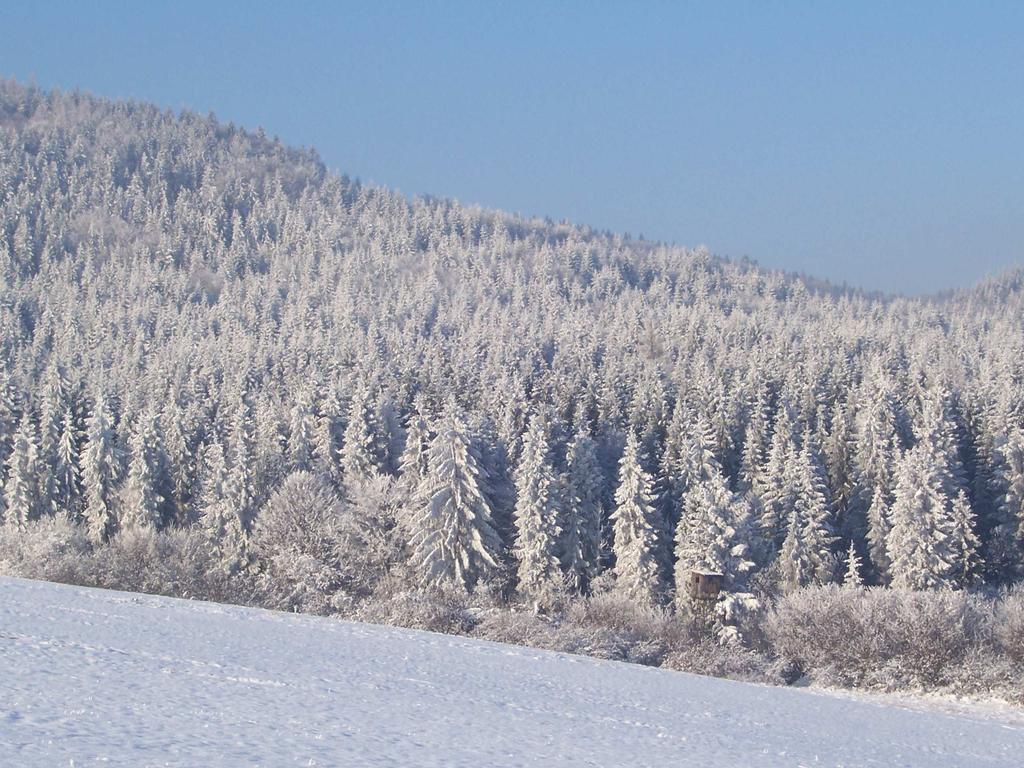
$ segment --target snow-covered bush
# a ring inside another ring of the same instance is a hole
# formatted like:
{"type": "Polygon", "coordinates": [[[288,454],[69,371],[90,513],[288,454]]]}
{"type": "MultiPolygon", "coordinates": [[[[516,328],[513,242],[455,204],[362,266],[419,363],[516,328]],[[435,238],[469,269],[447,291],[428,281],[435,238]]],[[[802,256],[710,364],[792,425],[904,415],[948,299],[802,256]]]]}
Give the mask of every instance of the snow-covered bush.
{"type": "Polygon", "coordinates": [[[195,599],[246,604],[253,603],[253,592],[250,578],[246,575],[231,576],[221,568],[204,535],[197,529],[170,529],[161,533],[147,527],[122,530],[108,546],[97,549],[91,563],[90,584],[106,588],[195,599]]]}
{"type": "Polygon", "coordinates": [[[321,614],[336,612],[339,606],[336,597],[344,603],[344,595],[336,595],[354,580],[344,559],[345,544],[351,534],[351,521],[345,518],[349,514],[334,489],[321,477],[301,471],[290,475],[270,498],[257,518],[252,539],[252,550],[264,569],[260,582],[267,604],[275,608],[321,614]]]}
{"type": "Polygon", "coordinates": [[[1019,664],[1024,664],[1024,589],[1018,587],[1002,595],[995,608],[993,620],[993,631],[999,649],[1009,658],[1019,664]]]}
{"type": "Polygon", "coordinates": [[[22,528],[6,525],[0,526],[0,574],[75,584],[85,583],[89,580],[91,548],[85,528],[71,522],[64,516],[47,517],[30,522],[22,528]]]}
{"type": "Polygon", "coordinates": [[[961,592],[922,592],[874,589],[857,592],[831,585],[801,590],[783,597],[768,617],[765,628],[771,644],[782,659],[794,663],[817,679],[842,685],[858,684],[890,688],[937,685],[947,681],[956,665],[960,664],[971,649],[988,644],[990,612],[984,598],[961,592]]]}
{"type": "Polygon", "coordinates": [[[395,580],[388,586],[378,590],[374,597],[361,603],[350,616],[355,620],[441,633],[460,635],[468,634],[476,625],[477,621],[469,603],[469,598],[464,591],[452,586],[416,589],[405,588],[395,580]]]}
{"type": "Polygon", "coordinates": [[[775,684],[783,684],[791,681],[783,665],[755,651],[734,645],[723,645],[709,637],[702,637],[672,651],[667,655],[662,664],[664,668],[692,673],[745,681],[775,684]]]}
{"type": "Polygon", "coordinates": [[[761,645],[764,641],[762,629],[765,606],[751,593],[741,592],[739,593],[722,593],[715,607],[715,631],[718,642],[724,645],[761,645]]]}

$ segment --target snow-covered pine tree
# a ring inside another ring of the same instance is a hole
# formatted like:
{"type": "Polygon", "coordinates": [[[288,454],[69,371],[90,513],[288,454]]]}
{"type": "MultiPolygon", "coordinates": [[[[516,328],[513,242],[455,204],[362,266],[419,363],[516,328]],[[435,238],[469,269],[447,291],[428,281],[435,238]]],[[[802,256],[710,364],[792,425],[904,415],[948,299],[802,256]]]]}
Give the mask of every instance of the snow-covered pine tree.
{"type": "Polygon", "coordinates": [[[807,585],[829,583],[834,579],[836,562],[832,550],[835,540],[833,518],[824,472],[813,444],[813,438],[809,431],[805,431],[800,450],[792,454],[792,468],[790,476],[794,477],[794,494],[787,533],[780,552],[782,585],[784,590],[791,591],[807,585]]]}
{"type": "Polygon", "coordinates": [[[843,586],[851,588],[859,588],[863,587],[864,583],[862,575],[862,563],[856,549],[855,543],[851,539],[846,555],[846,567],[843,579],[843,586]]]}
{"type": "Polygon", "coordinates": [[[81,436],[73,409],[67,405],[61,418],[58,438],[54,454],[55,463],[52,474],[53,480],[52,495],[55,512],[72,520],[77,520],[81,511],[82,483],[81,456],[81,436]]]}
{"type": "Polygon", "coordinates": [[[976,532],[976,520],[965,490],[961,489],[953,500],[951,506],[951,522],[950,543],[952,574],[957,586],[965,588],[975,585],[981,577],[983,565],[980,554],[980,542],[976,532]]]}
{"type": "Polygon", "coordinates": [[[891,515],[889,506],[882,488],[876,487],[867,513],[868,527],[866,538],[868,546],[868,553],[873,579],[873,583],[884,584],[888,583],[890,576],[891,560],[888,553],[887,544],[891,529],[891,515]]]}
{"type": "Polygon", "coordinates": [[[481,579],[495,574],[500,569],[501,543],[493,524],[492,512],[484,490],[487,480],[478,450],[469,437],[461,415],[452,406],[445,415],[429,448],[429,468],[415,497],[423,506],[415,517],[412,541],[414,563],[426,583],[436,584],[450,583],[469,591],[481,579]]]}
{"type": "Polygon", "coordinates": [[[121,454],[106,400],[102,395],[97,397],[88,422],[82,472],[86,500],[84,515],[89,537],[96,544],[106,543],[114,534],[117,527],[115,487],[122,475],[121,454]]]}
{"type": "Polygon", "coordinates": [[[642,467],[638,439],[631,430],[628,435],[619,470],[619,483],[615,496],[616,509],[612,512],[614,567],[616,590],[642,603],[653,604],[659,599],[663,588],[657,551],[659,531],[663,528],[654,504],[652,479],[642,467]]]}
{"type": "Polygon", "coordinates": [[[1024,574],[1024,430],[1015,427],[997,441],[996,452],[999,456],[998,473],[995,481],[999,490],[996,505],[995,523],[986,549],[994,562],[989,564],[999,578],[1008,581],[1024,574]]]}
{"type": "Polygon", "coordinates": [[[579,593],[586,593],[592,581],[599,573],[600,563],[602,528],[602,507],[601,502],[603,481],[594,443],[588,434],[578,434],[568,445],[566,459],[568,469],[563,517],[561,550],[563,567],[567,576],[569,587],[579,593]]]}
{"type": "Polygon", "coordinates": [[[241,532],[245,536],[251,529],[258,501],[255,480],[255,460],[256,444],[254,411],[247,393],[243,393],[238,399],[233,413],[229,435],[230,445],[230,466],[228,476],[228,495],[241,532]]]}
{"type": "Polygon", "coordinates": [[[162,445],[157,416],[151,412],[140,414],[130,439],[130,457],[127,477],[121,497],[120,524],[121,529],[157,529],[163,526],[163,510],[166,500],[163,491],[164,486],[161,476],[163,470],[162,445]]]}
{"type": "Polygon", "coordinates": [[[5,524],[22,529],[32,520],[38,518],[39,508],[38,478],[39,474],[39,450],[36,428],[30,413],[26,410],[15,433],[11,452],[7,461],[7,470],[3,496],[5,524]]]}
{"type": "Polygon", "coordinates": [[[314,438],[314,451],[319,472],[332,481],[336,485],[340,486],[341,482],[340,449],[343,439],[344,424],[343,407],[337,391],[333,386],[328,386],[319,403],[319,416],[316,421],[316,430],[314,438]]]}
{"type": "Polygon", "coordinates": [[[295,402],[291,410],[289,430],[288,449],[290,464],[295,472],[308,472],[314,469],[316,422],[316,415],[310,397],[304,392],[295,402]]]}
{"type": "Polygon", "coordinates": [[[345,483],[349,485],[355,485],[382,472],[386,461],[386,446],[374,399],[370,395],[368,387],[360,386],[355,390],[350,405],[341,451],[341,462],[345,483]]]}
{"type": "Polygon", "coordinates": [[[723,574],[728,590],[741,589],[754,564],[751,557],[752,524],[749,504],[745,497],[731,492],[722,472],[715,472],[697,482],[687,493],[684,504],[684,514],[678,526],[675,541],[676,562],[675,567],[676,601],[681,607],[688,604],[688,596],[681,586],[687,584],[691,571],[711,571],[723,574]]]}
{"type": "Polygon", "coordinates": [[[787,522],[795,502],[796,482],[793,472],[796,451],[789,420],[781,418],[775,426],[770,445],[767,461],[755,475],[752,491],[759,501],[761,532],[768,547],[775,553],[779,550],[787,533],[787,522]]]}
{"type": "Polygon", "coordinates": [[[561,533],[558,524],[560,513],[557,504],[557,478],[551,465],[549,444],[543,418],[535,413],[531,418],[524,438],[521,457],[516,472],[517,498],[514,513],[516,536],[513,553],[517,562],[518,591],[524,596],[538,602],[543,602],[561,593],[565,587],[558,556],[561,533]]]}
{"type": "Polygon", "coordinates": [[[886,544],[891,563],[891,582],[894,587],[913,589],[934,589],[952,586],[954,579],[951,504],[945,493],[945,468],[935,464],[935,456],[924,443],[908,451],[901,461],[897,473],[896,499],[891,510],[891,530],[886,544]]]}
{"type": "Polygon", "coordinates": [[[429,466],[429,449],[431,441],[431,434],[428,422],[425,415],[425,405],[421,398],[417,398],[408,419],[406,430],[406,440],[399,467],[399,473],[403,484],[411,491],[417,489],[428,472],[429,466]]]}

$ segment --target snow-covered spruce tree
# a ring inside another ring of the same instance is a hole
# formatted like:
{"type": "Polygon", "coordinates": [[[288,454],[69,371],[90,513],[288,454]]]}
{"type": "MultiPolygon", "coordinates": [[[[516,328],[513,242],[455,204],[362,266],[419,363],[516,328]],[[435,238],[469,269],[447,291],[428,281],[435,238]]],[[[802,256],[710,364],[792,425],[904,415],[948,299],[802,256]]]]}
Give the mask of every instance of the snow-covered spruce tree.
{"type": "Polygon", "coordinates": [[[237,476],[228,469],[224,448],[215,440],[203,448],[203,461],[198,480],[199,487],[198,496],[201,513],[199,521],[217,564],[227,572],[234,572],[244,562],[248,533],[237,505],[238,494],[233,485],[237,476]]]}
{"type": "Polygon", "coordinates": [[[406,441],[406,434],[399,408],[392,396],[388,395],[382,399],[379,409],[379,421],[381,432],[382,463],[381,470],[385,473],[392,476],[396,475],[399,471],[401,459],[406,441]]]}
{"type": "Polygon", "coordinates": [[[498,572],[501,553],[501,542],[493,524],[491,508],[485,493],[487,478],[478,450],[470,439],[460,413],[451,407],[443,418],[429,449],[429,466],[415,497],[422,506],[415,517],[412,541],[413,561],[426,584],[452,584],[469,591],[481,579],[498,572]]]}
{"type": "Polygon", "coordinates": [[[198,489],[197,500],[201,510],[199,524],[212,542],[219,542],[226,534],[233,511],[228,500],[228,489],[229,483],[227,462],[225,452],[220,442],[215,439],[202,447],[202,460],[198,480],[198,489]]]}
{"type": "Polygon", "coordinates": [[[169,519],[178,525],[183,526],[191,523],[193,485],[195,484],[197,470],[195,464],[196,451],[192,443],[192,437],[187,432],[184,410],[172,400],[166,404],[161,417],[161,423],[165,426],[164,435],[170,475],[170,490],[168,504],[170,510],[169,519]]]}
{"type": "Polygon", "coordinates": [[[344,433],[341,451],[341,463],[345,484],[355,485],[380,473],[384,470],[386,462],[386,445],[375,402],[367,387],[361,386],[355,390],[349,407],[348,420],[344,433]]]}
{"type": "MultiPolygon", "coordinates": [[[[685,427],[674,418],[670,430],[670,438],[661,467],[662,476],[655,488],[668,495],[668,499],[656,498],[665,530],[658,532],[659,538],[658,554],[665,576],[670,576],[674,559],[674,544],[680,525],[686,525],[685,499],[689,490],[722,474],[723,470],[714,452],[715,436],[710,423],[704,416],[693,416],[693,421],[685,427]]],[[[686,410],[684,406],[677,406],[677,411],[686,410]]]]}
{"type": "Polygon", "coordinates": [[[846,566],[842,584],[844,587],[855,588],[859,588],[863,587],[864,583],[862,575],[862,563],[856,549],[855,543],[851,539],[846,555],[846,566]]]}
{"type": "Polygon", "coordinates": [[[566,459],[567,467],[567,483],[563,513],[561,551],[563,568],[567,576],[569,588],[581,594],[587,592],[592,581],[598,575],[600,568],[602,521],[602,508],[601,501],[603,481],[594,443],[588,434],[579,434],[568,444],[566,459]]]}
{"type": "Polygon", "coordinates": [[[795,484],[788,529],[780,554],[782,587],[787,592],[804,586],[825,584],[834,580],[836,563],[832,548],[835,541],[833,518],[824,471],[819,462],[810,433],[805,432],[800,450],[792,455],[792,476],[795,484]]]}
{"type": "Polygon", "coordinates": [[[786,536],[788,520],[795,502],[796,488],[796,479],[793,473],[796,462],[795,458],[796,450],[788,420],[777,422],[771,441],[767,463],[754,475],[753,492],[758,499],[761,516],[760,526],[765,542],[773,552],[777,552],[786,536]]]}
{"type": "Polygon", "coordinates": [[[8,374],[4,371],[0,371],[0,484],[2,484],[6,463],[13,445],[14,437],[19,421],[18,415],[19,413],[17,391],[10,381],[8,374]]]}
{"type": "Polygon", "coordinates": [[[332,480],[334,484],[340,486],[341,482],[340,449],[343,440],[344,422],[343,407],[337,391],[334,387],[328,386],[319,403],[319,416],[316,422],[316,430],[314,438],[314,451],[319,472],[332,480]]]}
{"type": "Polygon", "coordinates": [[[243,394],[237,401],[232,418],[230,433],[230,465],[228,476],[227,492],[237,520],[237,524],[243,537],[250,531],[255,513],[257,501],[255,481],[255,457],[256,445],[254,412],[247,395],[243,394]]]}
{"type": "Polygon", "coordinates": [[[831,427],[823,442],[822,453],[831,498],[836,515],[836,528],[838,534],[849,540],[860,540],[865,537],[868,526],[864,501],[857,483],[857,475],[854,463],[854,440],[852,419],[845,402],[836,402],[831,415],[831,427]]]}
{"type": "Polygon", "coordinates": [[[127,478],[121,494],[119,520],[121,529],[158,529],[164,525],[163,512],[166,501],[162,474],[164,470],[163,449],[159,426],[158,417],[152,412],[140,415],[130,438],[130,455],[127,478]]]}
{"type": "Polygon", "coordinates": [[[62,514],[61,501],[72,493],[69,488],[67,492],[60,485],[74,469],[60,466],[59,448],[65,416],[71,404],[71,387],[63,367],[54,364],[48,370],[39,408],[38,471],[38,506],[40,514],[62,514]]]}
{"type": "Polygon", "coordinates": [[[660,598],[663,588],[657,555],[658,533],[662,526],[657,514],[652,493],[652,480],[642,467],[639,452],[639,442],[634,433],[630,431],[620,464],[619,473],[619,484],[615,494],[615,509],[612,514],[615,587],[618,592],[645,604],[653,604],[660,598]]]}
{"type": "Polygon", "coordinates": [[[4,519],[7,525],[18,528],[23,528],[32,520],[38,518],[39,508],[38,478],[39,474],[39,450],[36,429],[30,413],[25,411],[14,437],[12,449],[7,461],[7,472],[3,491],[4,519]]]}
{"type": "Polygon", "coordinates": [[[940,388],[934,392],[928,393],[922,406],[922,421],[917,435],[919,444],[926,446],[930,453],[932,466],[940,475],[944,493],[950,502],[967,486],[966,475],[962,461],[956,426],[953,419],[951,397],[947,390],[940,388]]]}
{"type": "Polygon", "coordinates": [[[856,401],[862,405],[858,410],[854,426],[854,464],[856,469],[857,483],[863,504],[870,505],[877,492],[881,492],[883,502],[890,505],[895,484],[893,474],[899,455],[895,410],[889,384],[883,380],[882,374],[875,373],[876,379],[858,391],[856,401]]]}
{"type": "Polygon", "coordinates": [[[537,602],[549,600],[562,592],[565,586],[558,555],[561,532],[558,525],[560,513],[557,504],[557,478],[551,465],[546,431],[542,417],[536,413],[530,420],[523,442],[522,454],[516,472],[517,498],[514,513],[516,536],[513,553],[517,563],[518,592],[522,595],[537,602]]]}
{"type": "Polygon", "coordinates": [[[951,536],[953,525],[950,502],[945,493],[944,481],[945,477],[944,468],[935,464],[935,455],[923,444],[908,451],[901,461],[897,473],[896,499],[891,510],[892,526],[887,543],[887,549],[891,562],[892,585],[899,588],[918,589],[935,589],[953,586],[955,579],[951,536]]]}
{"type": "Polygon", "coordinates": [[[887,544],[891,529],[891,513],[882,488],[876,488],[867,513],[868,527],[866,538],[871,569],[873,576],[873,583],[882,584],[889,583],[891,563],[888,551],[887,544]]]}
{"type": "Polygon", "coordinates": [[[988,549],[994,562],[989,564],[1001,578],[1007,580],[1024,575],[1024,429],[1014,428],[997,442],[996,451],[1000,460],[995,481],[999,490],[996,502],[995,520],[988,549]]]}
{"type": "Polygon", "coordinates": [[[85,497],[84,518],[90,539],[96,544],[106,543],[114,535],[117,525],[115,487],[122,475],[121,454],[106,400],[102,395],[97,397],[88,422],[82,472],[85,497]]]}
{"type": "Polygon", "coordinates": [[[288,445],[288,450],[291,468],[299,472],[308,472],[314,469],[316,421],[316,417],[310,397],[306,394],[302,394],[295,402],[291,410],[290,419],[288,445]]]}
{"type": "Polygon", "coordinates": [[[82,474],[80,453],[82,440],[75,415],[71,407],[67,405],[61,419],[54,457],[52,497],[55,513],[66,516],[69,520],[77,520],[81,511],[82,487],[82,474]]]}
{"type": "Polygon", "coordinates": [[[753,535],[749,505],[745,498],[729,490],[722,472],[715,472],[700,481],[686,493],[684,505],[684,514],[678,526],[675,541],[676,563],[675,568],[676,602],[681,608],[688,605],[688,595],[683,587],[688,582],[691,571],[709,571],[723,574],[728,590],[741,589],[754,564],[751,558],[751,540],[753,535]]]}
{"type": "Polygon", "coordinates": [[[769,398],[767,388],[761,385],[749,408],[749,416],[744,433],[737,486],[739,492],[750,492],[754,490],[758,475],[767,460],[771,439],[769,424],[770,419],[769,398]]]}
{"type": "Polygon", "coordinates": [[[983,568],[980,552],[980,541],[976,532],[976,520],[965,491],[961,489],[953,500],[951,506],[951,523],[950,542],[952,573],[956,586],[966,588],[974,585],[979,581],[983,568]]]}
{"type": "Polygon", "coordinates": [[[506,550],[514,539],[514,510],[516,498],[516,490],[511,468],[509,454],[506,441],[499,433],[489,416],[484,415],[471,429],[472,441],[478,446],[482,462],[487,471],[488,479],[485,489],[485,494],[490,502],[494,524],[506,550]]]}
{"type": "Polygon", "coordinates": [[[288,464],[288,443],[285,426],[278,412],[278,406],[268,397],[260,397],[255,408],[256,428],[256,452],[255,475],[260,497],[265,497],[278,485],[285,475],[288,464]]]}
{"type": "Polygon", "coordinates": [[[399,467],[399,473],[403,484],[411,493],[419,488],[429,469],[429,449],[432,437],[428,422],[425,415],[425,406],[421,398],[417,398],[408,419],[406,430],[406,440],[399,467]]]}

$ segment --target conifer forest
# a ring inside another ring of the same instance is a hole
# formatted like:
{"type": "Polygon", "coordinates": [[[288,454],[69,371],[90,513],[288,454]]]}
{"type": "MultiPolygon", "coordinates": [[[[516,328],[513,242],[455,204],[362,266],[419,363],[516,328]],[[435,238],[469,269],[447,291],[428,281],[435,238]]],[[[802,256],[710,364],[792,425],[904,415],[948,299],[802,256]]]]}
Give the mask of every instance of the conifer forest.
{"type": "Polygon", "coordinates": [[[954,690],[1024,697],[1024,299],[1024,273],[1010,273],[946,295],[916,298],[869,293],[694,250],[551,220],[531,219],[434,198],[410,198],[328,171],[316,153],[198,114],[0,82],[0,573],[420,627],[725,676],[786,683],[805,677],[840,685],[954,690]],[[701,578],[715,585],[708,595],[692,587],[701,578]]]}

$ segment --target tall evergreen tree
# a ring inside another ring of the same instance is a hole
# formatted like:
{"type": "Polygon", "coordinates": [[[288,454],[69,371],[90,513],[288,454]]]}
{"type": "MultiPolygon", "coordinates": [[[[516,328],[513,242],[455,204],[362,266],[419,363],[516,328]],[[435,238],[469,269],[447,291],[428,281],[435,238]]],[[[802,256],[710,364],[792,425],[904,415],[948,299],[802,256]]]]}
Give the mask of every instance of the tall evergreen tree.
{"type": "Polygon", "coordinates": [[[891,511],[892,526],[887,545],[891,566],[892,584],[896,587],[914,589],[932,589],[952,586],[954,578],[951,505],[946,495],[944,483],[945,476],[944,467],[936,465],[934,455],[926,444],[922,444],[907,452],[900,464],[897,475],[896,499],[891,511]]]}
{"type": "Polygon", "coordinates": [[[95,544],[105,543],[114,535],[117,525],[115,487],[121,476],[121,455],[106,400],[102,395],[96,399],[87,427],[87,439],[83,465],[83,478],[86,500],[84,516],[90,538],[95,544]]]}
{"type": "Polygon", "coordinates": [[[805,432],[800,451],[793,454],[792,476],[795,482],[794,492],[787,533],[780,553],[783,589],[789,590],[808,585],[830,583],[835,575],[835,559],[831,550],[835,540],[833,518],[824,471],[819,462],[810,433],[805,432]]]}
{"type": "Polygon", "coordinates": [[[55,449],[53,473],[53,502],[56,513],[76,521],[81,510],[80,502],[82,497],[81,437],[76,418],[71,406],[65,408],[60,424],[59,435],[55,449]]]}
{"type": "Polygon", "coordinates": [[[361,387],[355,391],[349,408],[348,421],[344,434],[341,452],[341,463],[346,484],[356,484],[375,476],[385,469],[387,457],[386,445],[375,404],[367,388],[361,387]]]}
{"type": "Polygon", "coordinates": [[[3,497],[5,521],[8,525],[18,528],[23,528],[32,520],[37,518],[40,506],[39,501],[39,449],[36,428],[30,414],[26,411],[23,416],[14,437],[12,450],[7,461],[7,474],[4,487],[3,497]]]}
{"type": "Polygon", "coordinates": [[[562,537],[562,564],[567,576],[570,588],[580,593],[587,592],[592,581],[598,574],[600,567],[602,528],[602,506],[601,502],[603,482],[594,442],[589,435],[583,434],[577,436],[568,444],[566,462],[568,467],[567,478],[567,490],[563,512],[562,537]]]}
{"type": "Polygon", "coordinates": [[[560,539],[557,478],[551,464],[547,435],[542,417],[535,414],[531,419],[524,438],[521,458],[516,473],[517,498],[514,513],[516,536],[513,553],[517,562],[518,589],[521,594],[536,601],[543,601],[560,592],[564,586],[558,555],[560,539]]]}
{"type": "Polygon", "coordinates": [[[423,505],[414,520],[413,560],[426,583],[452,583],[469,590],[481,579],[494,574],[499,570],[501,543],[493,524],[492,512],[484,490],[488,480],[478,450],[471,441],[461,415],[452,408],[445,416],[429,449],[429,468],[422,480],[416,498],[423,505]]]}
{"type": "Polygon", "coordinates": [[[677,602],[684,605],[688,596],[682,588],[693,571],[719,572],[725,576],[727,589],[741,588],[754,564],[751,558],[751,540],[753,536],[749,504],[744,497],[730,491],[723,475],[717,472],[700,481],[688,491],[685,501],[685,513],[678,526],[675,540],[676,554],[675,578],[677,602]]]}
{"type": "Polygon", "coordinates": [[[662,526],[654,504],[652,479],[642,467],[638,440],[634,433],[630,431],[620,464],[619,483],[615,496],[616,507],[612,515],[613,529],[613,550],[615,557],[614,571],[617,590],[643,603],[653,603],[658,599],[663,588],[657,555],[658,533],[662,526]]]}
{"type": "Polygon", "coordinates": [[[162,442],[157,417],[152,412],[140,415],[130,440],[130,457],[127,477],[121,501],[120,528],[157,529],[164,525],[163,510],[167,500],[164,494],[165,484],[162,477],[164,467],[162,442]]]}

